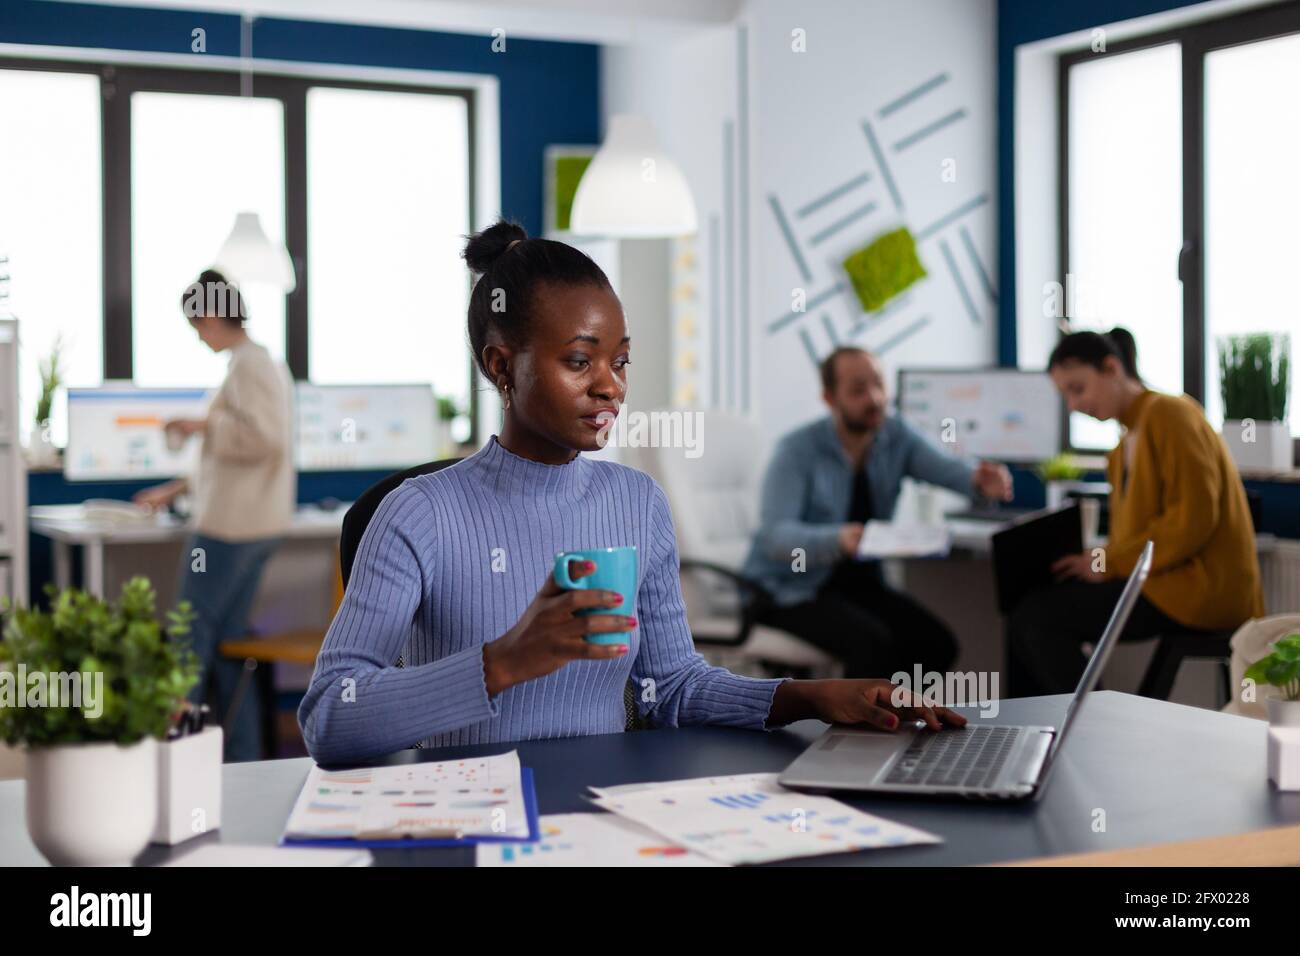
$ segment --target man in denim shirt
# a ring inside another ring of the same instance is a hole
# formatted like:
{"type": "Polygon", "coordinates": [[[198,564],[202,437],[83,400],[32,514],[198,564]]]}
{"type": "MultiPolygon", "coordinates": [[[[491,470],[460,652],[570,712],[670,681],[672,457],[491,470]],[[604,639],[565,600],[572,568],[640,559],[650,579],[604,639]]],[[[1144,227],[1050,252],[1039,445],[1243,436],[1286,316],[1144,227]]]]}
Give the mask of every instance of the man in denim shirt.
{"type": "Polygon", "coordinates": [[[962,493],[1009,501],[1012,494],[1011,476],[1005,466],[985,462],[973,467],[938,450],[901,419],[887,415],[887,392],[880,364],[870,353],[856,347],[837,348],[821,363],[823,398],[832,414],[794,430],[779,442],[764,480],[760,525],[744,569],[745,575],[763,585],[774,597],[774,605],[762,609],[758,620],[800,636],[844,661],[847,677],[885,677],[919,663],[924,671],[948,671],[956,657],[956,641],[946,626],[912,599],[886,585],[877,561],[856,561],[856,552],[868,519],[891,520],[903,477],[910,477],[962,493]]]}

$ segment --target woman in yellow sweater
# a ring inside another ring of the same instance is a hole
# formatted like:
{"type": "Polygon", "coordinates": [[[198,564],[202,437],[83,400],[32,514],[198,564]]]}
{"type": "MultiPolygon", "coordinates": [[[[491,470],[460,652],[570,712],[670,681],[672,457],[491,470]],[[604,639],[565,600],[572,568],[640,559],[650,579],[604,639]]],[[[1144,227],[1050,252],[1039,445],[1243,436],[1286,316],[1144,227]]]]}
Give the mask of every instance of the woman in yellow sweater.
{"type": "Polygon", "coordinates": [[[1137,373],[1134,338],[1125,330],[1116,328],[1107,334],[1080,332],[1063,337],[1049,359],[1049,372],[1071,411],[1080,411],[1100,420],[1118,420],[1125,428],[1119,446],[1108,454],[1107,473],[1111,487],[1109,541],[1103,550],[1062,557],[1053,568],[1058,584],[1026,596],[1008,621],[1010,689],[1015,696],[1071,692],[1087,664],[1080,646],[1099,637],[1146,540],[1154,541],[1153,571],[1120,639],[1139,640],[1174,630],[1229,630],[1264,612],[1254,533],[1244,488],[1224,443],[1209,424],[1200,405],[1192,398],[1149,391],[1137,373]]]}

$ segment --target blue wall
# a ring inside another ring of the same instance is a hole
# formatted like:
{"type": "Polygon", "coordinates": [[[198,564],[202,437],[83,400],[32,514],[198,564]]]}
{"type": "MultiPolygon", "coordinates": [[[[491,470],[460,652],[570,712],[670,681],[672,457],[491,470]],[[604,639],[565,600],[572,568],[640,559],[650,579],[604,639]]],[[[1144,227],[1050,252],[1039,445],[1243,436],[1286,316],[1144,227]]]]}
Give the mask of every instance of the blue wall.
{"type": "MultiPolygon", "coordinates": [[[[491,52],[491,37],[277,19],[257,19],[253,31],[253,52],[259,58],[309,62],[491,74],[498,78],[500,94],[502,214],[519,220],[532,235],[540,232],[542,220],[542,168],[544,147],[552,143],[591,144],[599,142],[599,47],[591,44],[518,39],[508,36],[505,53],[491,52]]],[[[239,54],[240,21],[237,16],[30,0],[5,0],[0,5],[0,42],[174,53],[194,56],[239,54]],[[206,30],[207,54],[191,54],[191,31],[197,27],[206,30]]]]}

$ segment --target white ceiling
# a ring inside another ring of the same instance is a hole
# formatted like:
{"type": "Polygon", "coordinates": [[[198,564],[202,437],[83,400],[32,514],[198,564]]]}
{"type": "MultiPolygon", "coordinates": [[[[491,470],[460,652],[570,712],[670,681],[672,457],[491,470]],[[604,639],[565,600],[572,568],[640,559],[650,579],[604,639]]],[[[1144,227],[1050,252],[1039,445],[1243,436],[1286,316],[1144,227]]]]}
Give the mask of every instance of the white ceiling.
{"type": "Polygon", "coordinates": [[[504,28],[507,39],[512,36],[617,44],[681,36],[704,27],[731,22],[739,12],[744,0],[511,0],[501,3],[464,0],[261,0],[89,0],[106,5],[146,7],[351,23],[487,35],[495,28],[504,28]]]}

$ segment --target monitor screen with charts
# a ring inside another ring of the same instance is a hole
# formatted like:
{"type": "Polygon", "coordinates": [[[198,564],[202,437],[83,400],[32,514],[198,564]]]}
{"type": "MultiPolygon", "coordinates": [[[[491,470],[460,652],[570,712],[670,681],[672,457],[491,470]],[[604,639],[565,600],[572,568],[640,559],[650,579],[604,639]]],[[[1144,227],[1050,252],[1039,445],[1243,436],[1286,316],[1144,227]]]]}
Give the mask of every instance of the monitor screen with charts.
{"type": "Polygon", "coordinates": [[[177,450],[168,449],[163,424],[173,418],[203,418],[213,392],[205,389],[153,389],[117,386],[98,388],[70,388],[67,393],[68,441],[64,459],[65,478],[74,481],[162,479],[191,474],[198,460],[200,440],[193,436],[177,450]]]}
{"type": "Polygon", "coordinates": [[[904,369],[899,372],[898,405],[901,417],[937,445],[960,456],[1015,462],[1038,462],[1062,451],[1062,399],[1047,372],[994,368],[990,369],[904,369]]]}
{"type": "Polygon", "coordinates": [[[324,386],[298,383],[296,395],[296,466],[301,470],[395,470],[428,462],[435,457],[437,413],[433,389],[429,384],[356,386],[324,386]]]}

